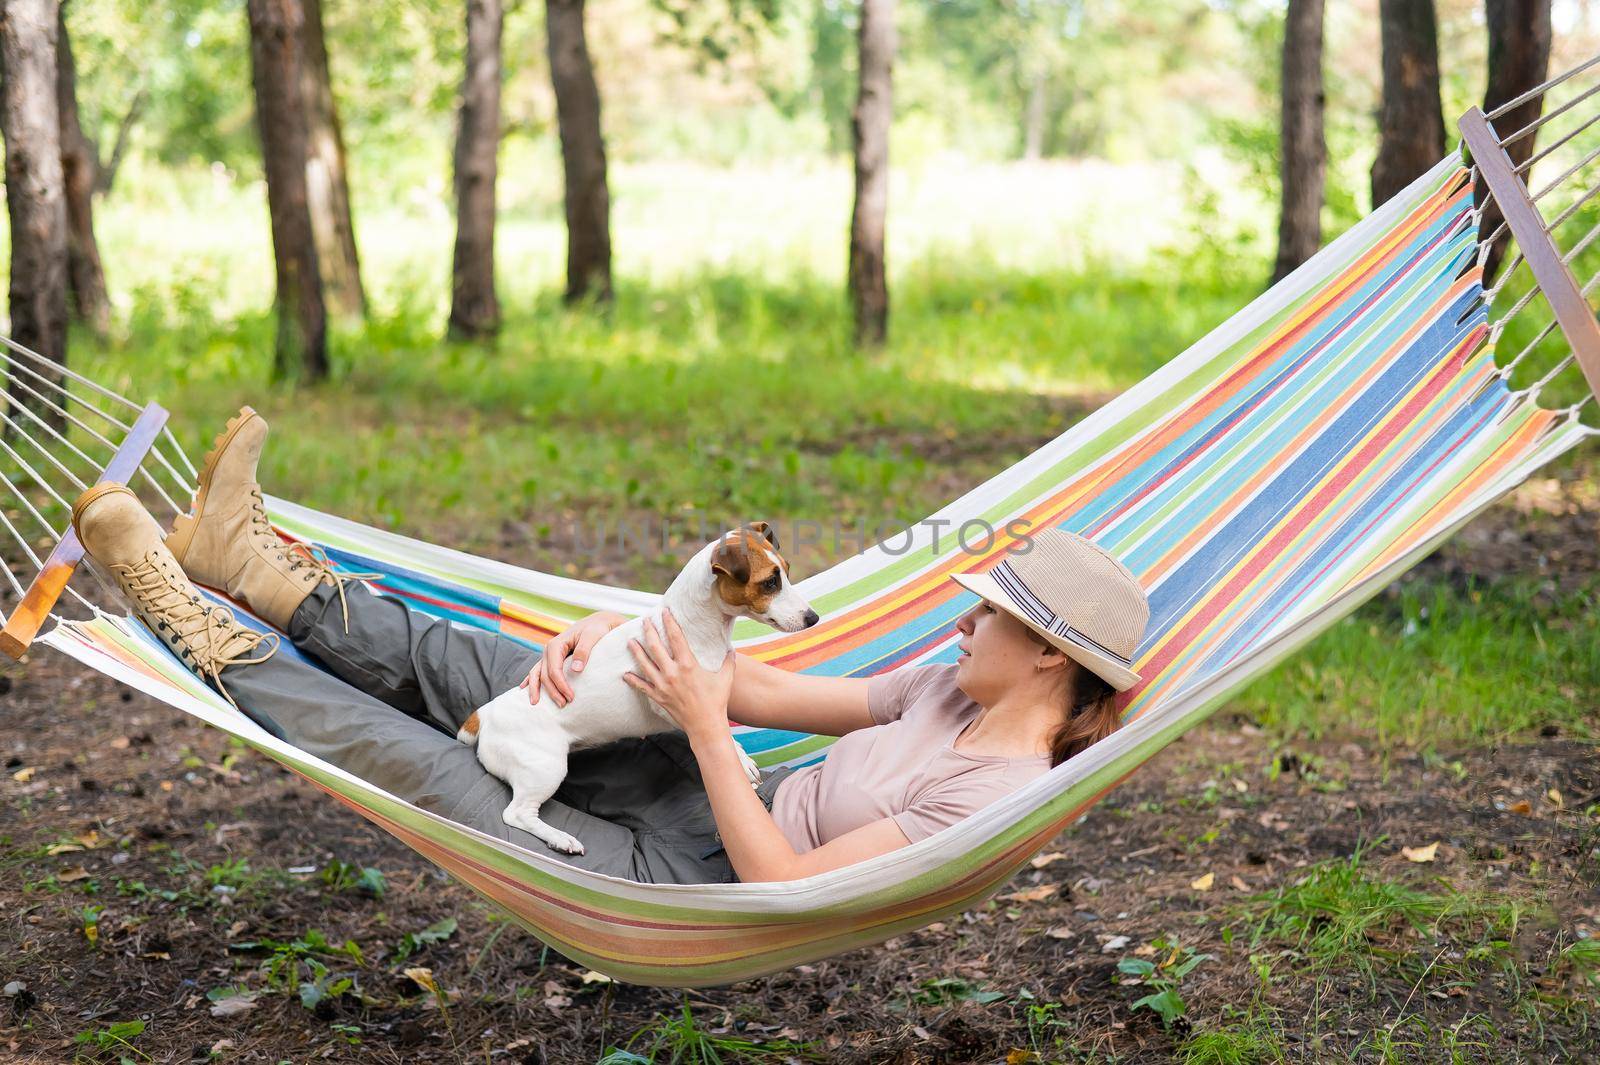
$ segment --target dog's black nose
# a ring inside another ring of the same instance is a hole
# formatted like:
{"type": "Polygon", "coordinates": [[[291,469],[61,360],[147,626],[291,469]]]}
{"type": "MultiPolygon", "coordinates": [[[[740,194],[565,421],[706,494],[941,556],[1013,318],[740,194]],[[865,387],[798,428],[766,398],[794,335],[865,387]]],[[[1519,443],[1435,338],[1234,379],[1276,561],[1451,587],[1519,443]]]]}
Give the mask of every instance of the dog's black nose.
{"type": "Polygon", "coordinates": [[[814,626],[819,620],[819,615],[813,610],[808,609],[804,616],[804,627],[807,628],[814,626]]]}

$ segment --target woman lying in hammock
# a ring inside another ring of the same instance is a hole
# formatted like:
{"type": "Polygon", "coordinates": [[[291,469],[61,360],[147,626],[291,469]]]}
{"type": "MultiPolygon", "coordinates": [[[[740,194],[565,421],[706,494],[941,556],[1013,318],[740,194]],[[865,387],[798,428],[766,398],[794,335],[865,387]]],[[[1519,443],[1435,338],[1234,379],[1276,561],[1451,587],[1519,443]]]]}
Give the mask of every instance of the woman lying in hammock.
{"type": "Polygon", "coordinates": [[[743,656],[715,674],[656,638],[637,650],[639,683],[684,729],[571,753],[568,776],[539,817],[585,842],[584,855],[565,855],[500,820],[510,790],[453,737],[471,711],[519,681],[565,706],[588,652],[622,617],[599,613],[576,623],[539,653],[509,639],[412,610],[274,534],[254,474],[268,427],[246,407],[205,459],[193,510],[167,535],[127,488],[113,483],[92,487],[74,505],[73,524],[85,549],[119,584],[140,617],[185,663],[267,731],[425,810],[582,868],[637,881],[683,883],[791,880],[851,864],[907,845],[949,826],[1104,737],[1119,724],[1113,696],[1139,680],[1128,665],[1149,617],[1145,595],[1126,568],[1086,539],[1053,529],[1041,531],[987,574],[955,575],[981,601],[958,620],[961,656],[956,663],[908,666],[868,679],[819,677],[785,672],[743,656]],[[753,792],[734,752],[729,716],[741,723],[842,737],[819,764],[767,771],[753,792]],[[289,637],[293,649],[240,623],[231,610],[206,604],[190,580],[225,591],[289,637]]]}

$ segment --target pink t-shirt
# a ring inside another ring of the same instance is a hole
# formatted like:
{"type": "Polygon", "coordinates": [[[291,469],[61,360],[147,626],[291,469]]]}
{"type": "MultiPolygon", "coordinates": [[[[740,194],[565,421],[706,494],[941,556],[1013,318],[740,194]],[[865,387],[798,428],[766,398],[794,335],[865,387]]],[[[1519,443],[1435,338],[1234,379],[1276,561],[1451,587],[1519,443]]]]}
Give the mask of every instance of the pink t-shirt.
{"type": "Polygon", "coordinates": [[[772,806],[773,818],[797,852],[803,852],[889,815],[913,843],[959,821],[1051,768],[1049,756],[1010,757],[959,752],[950,745],[982,709],[957,687],[955,663],[904,667],[870,678],[867,689],[868,707],[876,726],[856,730],[835,741],[824,760],[799,769],[779,784],[772,806]]]}

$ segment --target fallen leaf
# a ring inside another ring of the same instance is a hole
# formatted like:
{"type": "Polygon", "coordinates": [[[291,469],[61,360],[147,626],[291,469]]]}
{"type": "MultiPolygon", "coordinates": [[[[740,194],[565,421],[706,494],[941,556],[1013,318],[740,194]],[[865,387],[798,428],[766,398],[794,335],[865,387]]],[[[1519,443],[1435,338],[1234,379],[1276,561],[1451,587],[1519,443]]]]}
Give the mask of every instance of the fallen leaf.
{"type": "Polygon", "coordinates": [[[237,1016],[254,1009],[256,1004],[256,996],[253,992],[244,994],[232,995],[219,999],[211,1004],[209,1011],[213,1017],[226,1018],[237,1016]]]}
{"type": "Polygon", "coordinates": [[[1037,1057],[1033,1051],[1019,1048],[1014,1048],[1007,1052],[1005,1060],[1007,1065],[1026,1065],[1037,1060],[1037,1057]]]}
{"type": "Polygon", "coordinates": [[[1156,952],[1156,948],[1151,944],[1147,944],[1142,945],[1134,950],[1135,955],[1141,957],[1146,957],[1153,956],[1156,952]]]}
{"type": "Polygon", "coordinates": [[[1240,778],[1233,778],[1231,782],[1235,791],[1242,794],[1248,792],[1248,783],[1244,780],[1240,778]]]}
{"type": "Polygon", "coordinates": [[[1533,812],[1531,803],[1528,800],[1524,799],[1511,804],[1508,808],[1509,811],[1524,816],[1531,816],[1533,812]]]}
{"type": "Polygon", "coordinates": [[[109,745],[112,749],[119,750],[127,750],[131,745],[131,739],[126,736],[121,736],[112,740],[109,745]]]}
{"type": "Polygon", "coordinates": [[[931,1036],[927,1029],[920,1026],[915,1026],[913,1029],[914,1033],[921,1039],[925,1041],[930,1040],[931,1036]]]}
{"type": "Polygon", "coordinates": [[[77,866],[58,874],[58,880],[63,883],[70,883],[89,878],[90,874],[83,866],[77,866]]]}
{"type": "Polygon", "coordinates": [[[1215,881],[1215,873],[1208,872],[1190,882],[1191,889],[1204,892],[1212,889],[1215,881]]]}
{"type": "Polygon", "coordinates": [[[74,842],[61,842],[52,845],[46,849],[46,854],[52,856],[75,852],[81,852],[86,848],[82,845],[74,842]]]}
{"type": "Polygon", "coordinates": [[[1053,884],[1042,884],[1033,888],[1001,895],[997,897],[1002,900],[1010,900],[1030,902],[1043,900],[1056,896],[1059,891],[1059,885],[1053,884]]]}
{"type": "Polygon", "coordinates": [[[1108,938],[1101,946],[1102,952],[1114,952],[1124,949],[1130,941],[1130,937],[1126,935],[1116,935],[1108,938]]]}
{"type": "Polygon", "coordinates": [[[1233,875],[1230,879],[1231,886],[1240,891],[1248,891],[1249,887],[1243,879],[1237,875],[1233,875]]]}
{"type": "Polygon", "coordinates": [[[1060,940],[1066,940],[1076,938],[1078,933],[1069,927],[1062,925],[1051,927],[1045,934],[1047,937],[1060,940]]]}
{"type": "Polygon", "coordinates": [[[1030,860],[1030,865],[1034,870],[1042,869],[1066,857],[1065,852],[1049,852],[1051,853],[1041,854],[1030,860]]]}
{"type": "Polygon", "coordinates": [[[1553,787],[1547,791],[1546,796],[1547,800],[1558,809],[1564,809],[1564,800],[1560,791],[1553,787]]]}
{"type": "Polygon", "coordinates": [[[440,992],[431,969],[424,967],[408,967],[403,971],[403,975],[410,979],[421,988],[436,995],[440,992]]]}
{"type": "Polygon", "coordinates": [[[12,775],[13,780],[20,783],[27,783],[31,781],[36,771],[36,767],[26,767],[16,771],[12,775]]]}
{"type": "Polygon", "coordinates": [[[1435,842],[1419,847],[1402,847],[1402,855],[1409,861],[1416,863],[1426,863],[1435,861],[1439,843],[1435,842]]]}
{"type": "Polygon", "coordinates": [[[584,984],[599,983],[603,984],[613,982],[611,977],[601,973],[591,970],[586,970],[581,976],[581,982],[584,984]]]}
{"type": "Polygon", "coordinates": [[[545,1007],[555,1011],[571,1005],[572,1001],[570,997],[563,995],[551,995],[542,1000],[545,1007]]]}

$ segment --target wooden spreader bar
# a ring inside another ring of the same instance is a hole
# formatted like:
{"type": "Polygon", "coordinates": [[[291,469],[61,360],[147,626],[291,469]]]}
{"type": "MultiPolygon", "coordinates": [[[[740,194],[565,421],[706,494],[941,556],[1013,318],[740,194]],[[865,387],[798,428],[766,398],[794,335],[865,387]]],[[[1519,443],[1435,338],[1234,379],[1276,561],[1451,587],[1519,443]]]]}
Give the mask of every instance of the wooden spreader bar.
{"type": "Polygon", "coordinates": [[[1596,397],[1600,399],[1600,324],[1547,229],[1543,219],[1484,112],[1475,106],[1460,118],[1458,125],[1473,160],[1500,208],[1509,229],[1553,311],[1558,324],[1596,397]]]}
{"type": "MultiPolygon", "coordinates": [[[[85,552],[74,531],[69,525],[0,632],[0,651],[16,660],[26,652],[61,595],[85,552]]],[[[130,481],[153,446],[168,417],[168,412],[157,404],[151,402],[142,411],[96,483],[115,482],[125,484],[130,481]]]]}

